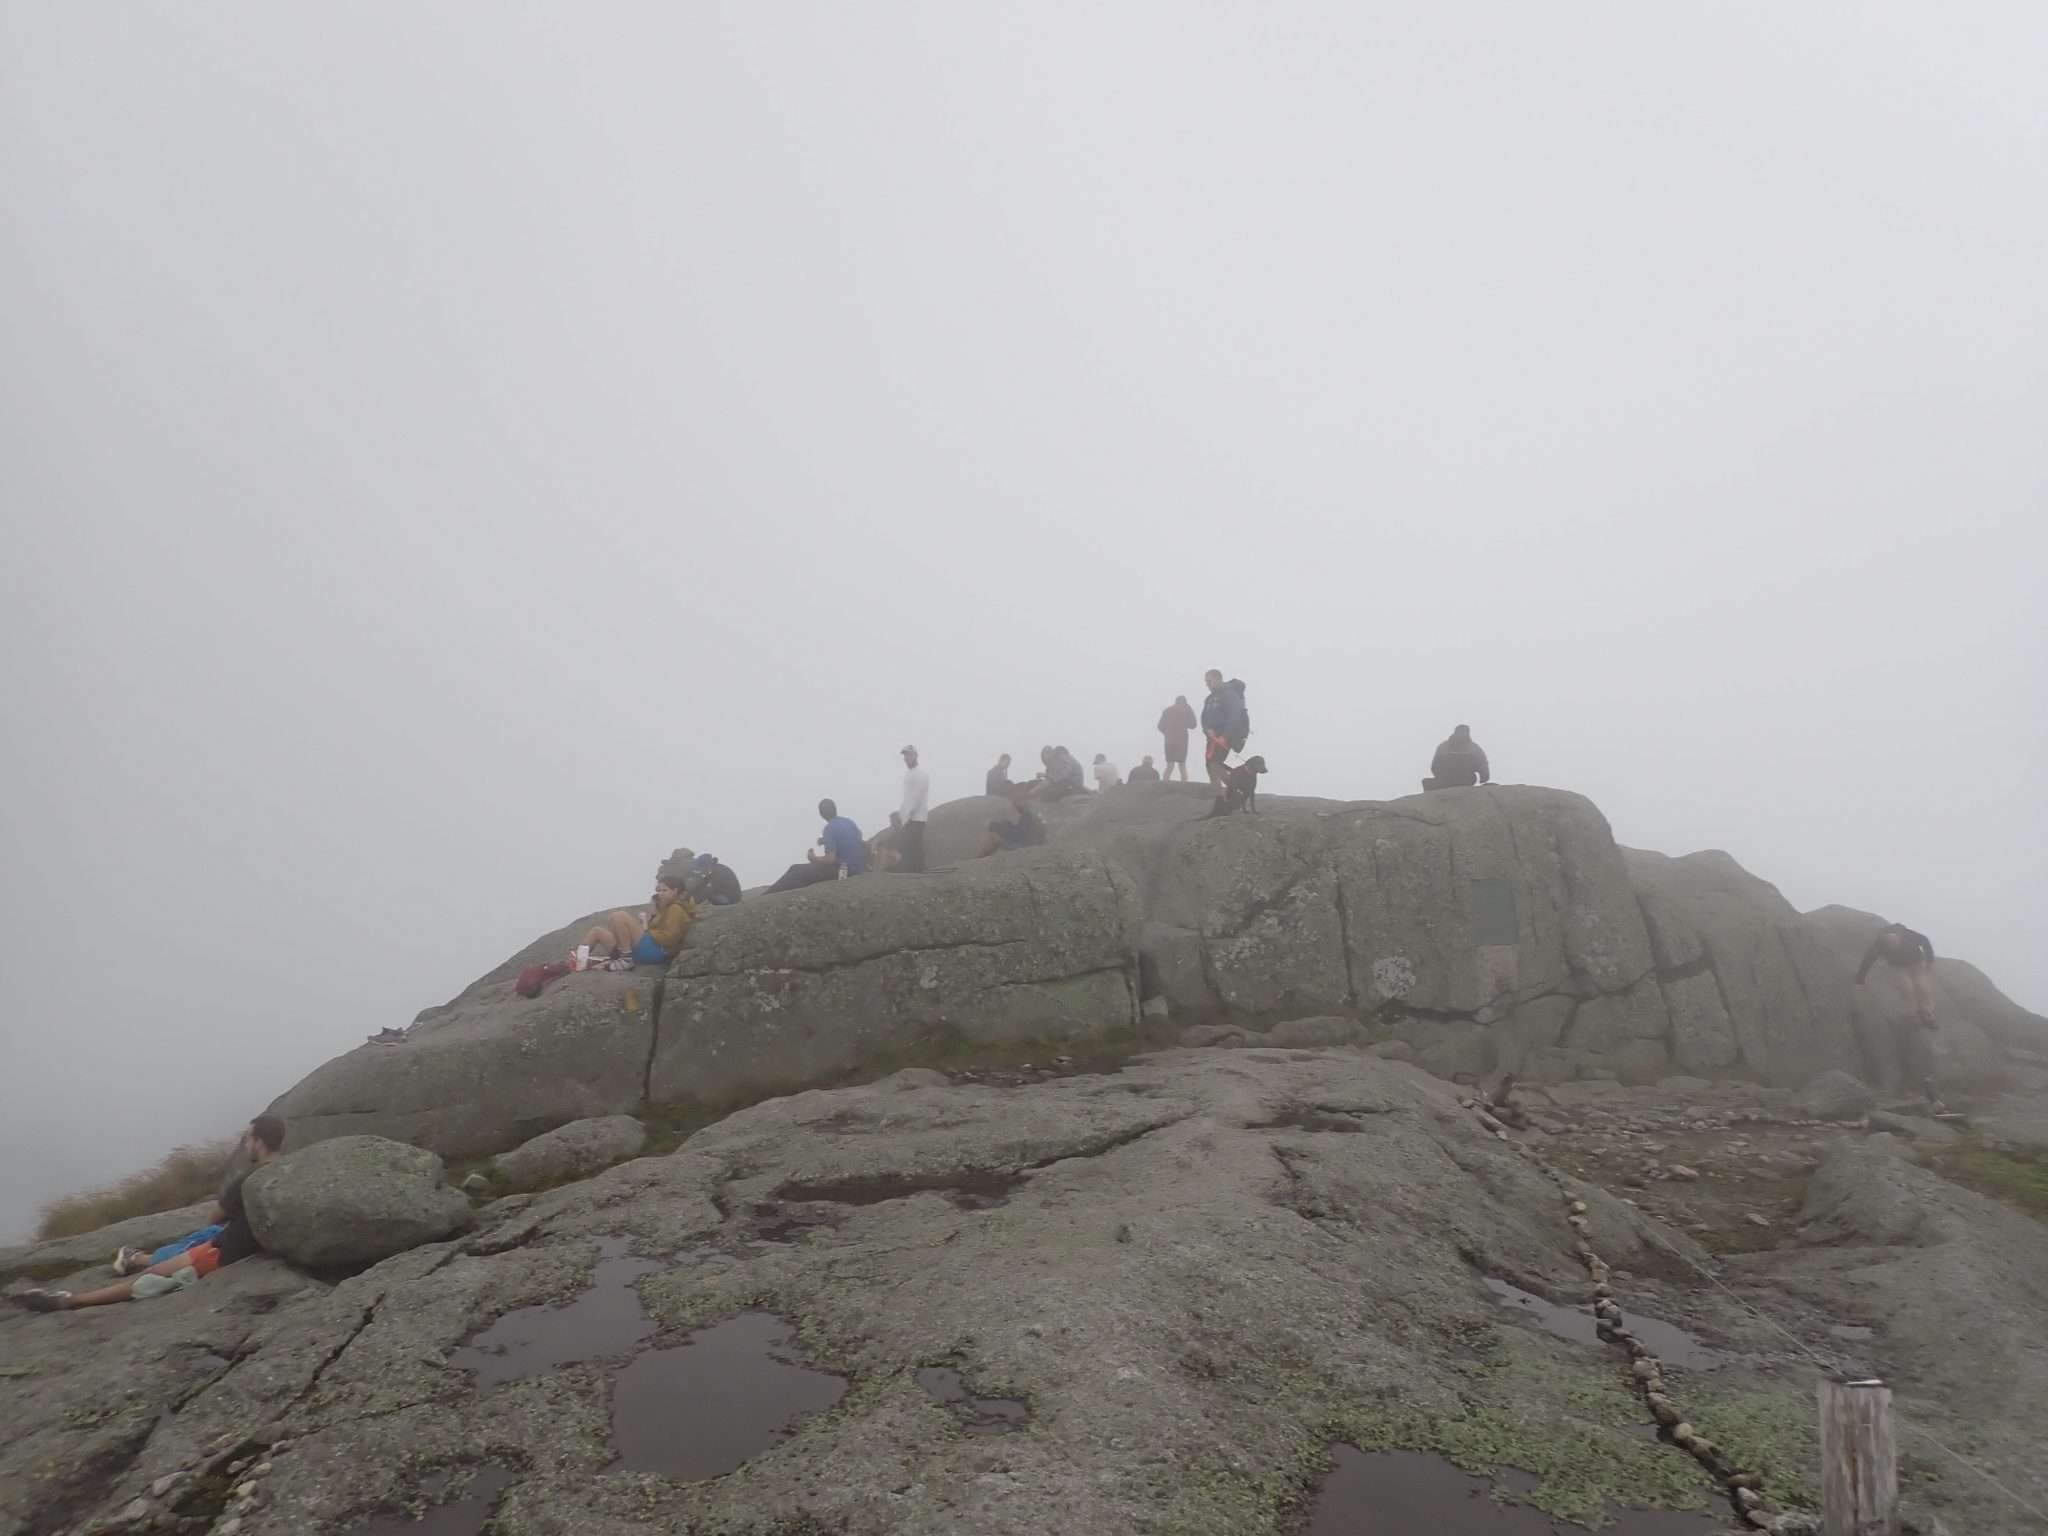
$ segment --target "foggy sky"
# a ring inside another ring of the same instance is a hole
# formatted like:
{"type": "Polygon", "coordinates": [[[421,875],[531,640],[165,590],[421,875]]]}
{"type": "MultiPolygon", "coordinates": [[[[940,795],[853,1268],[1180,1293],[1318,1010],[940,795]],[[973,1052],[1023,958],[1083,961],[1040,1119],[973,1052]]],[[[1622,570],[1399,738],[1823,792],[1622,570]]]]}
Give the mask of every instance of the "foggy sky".
{"type": "Polygon", "coordinates": [[[1214,664],[1243,677],[1273,792],[1383,798],[1410,792],[1451,723],[1469,720],[1503,779],[1583,790],[1632,846],[1726,849],[1804,908],[1840,900],[1910,922],[2036,1009],[2048,1008],[2041,900],[2048,444],[2048,10],[2037,4],[783,6],[0,4],[0,608],[6,966],[0,1235],[49,1195],[127,1171],[180,1140],[228,1132],[316,1063],[450,995],[534,936],[602,904],[644,897],[658,856],[685,842],[766,881],[812,842],[821,794],[873,831],[893,804],[904,741],[923,748],[937,800],[975,792],[992,757],[1057,742],[1135,762],[1160,708],[1214,664]]]}

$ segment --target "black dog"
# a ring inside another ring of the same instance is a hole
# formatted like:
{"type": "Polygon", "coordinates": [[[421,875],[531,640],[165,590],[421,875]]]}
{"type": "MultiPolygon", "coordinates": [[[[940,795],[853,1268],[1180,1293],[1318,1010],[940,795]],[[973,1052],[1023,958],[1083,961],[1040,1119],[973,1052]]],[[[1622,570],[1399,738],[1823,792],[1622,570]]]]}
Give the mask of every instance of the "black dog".
{"type": "Polygon", "coordinates": [[[1253,756],[1227,771],[1222,786],[1222,792],[1215,801],[1207,819],[1211,819],[1240,810],[1256,814],[1256,800],[1259,776],[1267,771],[1267,766],[1262,756],[1253,756]]]}

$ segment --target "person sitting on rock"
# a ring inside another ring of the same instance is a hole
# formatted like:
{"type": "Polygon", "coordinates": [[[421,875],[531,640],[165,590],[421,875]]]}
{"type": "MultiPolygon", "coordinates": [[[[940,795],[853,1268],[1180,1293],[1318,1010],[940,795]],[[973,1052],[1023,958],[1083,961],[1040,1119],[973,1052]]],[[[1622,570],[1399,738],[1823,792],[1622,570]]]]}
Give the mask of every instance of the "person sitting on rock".
{"type": "Polygon", "coordinates": [[[1104,791],[1122,785],[1122,777],[1118,766],[1104,754],[1098,752],[1093,759],[1093,772],[1097,788],[1104,791]]]}
{"type": "Polygon", "coordinates": [[[712,906],[734,905],[742,901],[742,889],[736,873],[710,853],[697,855],[691,862],[685,888],[691,899],[712,906]]]}
{"type": "Polygon", "coordinates": [[[985,857],[1001,851],[1010,851],[1042,845],[1046,839],[1046,825],[1031,806],[1031,785],[1014,785],[1009,796],[1015,814],[1013,819],[995,819],[989,823],[987,836],[979,855],[985,857]]]}
{"type": "Polygon", "coordinates": [[[243,1170],[224,1185],[216,1210],[222,1219],[221,1230],[210,1242],[200,1243],[124,1281],[80,1294],[40,1288],[17,1294],[12,1299],[29,1310],[51,1312],[151,1299],[186,1287],[223,1266],[234,1263],[261,1251],[243,1207],[243,1185],[249,1173],[280,1155],[287,1131],[283,1120],[266,1113],[253,1119],[244,1135],[240,1150],[247,1155],[243,1170]]]}
{"type": "Polygon", "coordinates": [[[1043,797],[1048,800],[1057,800],[1073,794],[1087,792],[1086,776],[1077,758],[1064,746],[1047,747],[1042,755],[1045,766],[1043,797]]]}
{"type": "Polygon", "coordinates": [[[612,969],[625,970],[637,965],[666,966],[681,946],[686,931],[695,919],[695,908],[686,893],[686,874],[666,868],[657,881],[650,914],[644,923],[636,913],[624,910],[613,911],[605,923],[592,926],[582,942],[589,948],[592,963],[607,963],[612,969]]]}
{"type": "Polygon", "coordinates": [[[1142,758],[1141,763],[1130,772],[1126,779],[1129,785],[1156,784],[1162,782],[1162,777],[1151,755],[1147,754],[1142,758]]]}
{"type": "Polygon", "coordinates": [[[818,802],[817,811],[826,824],[817,849],[807,853],[805,862],[792,865],[779,880],[769,887],[766,893],[778,893],[837,880],[843,871],[849,877],[862,875],[868,869],[868,849],[856,824],[849,818],[840,815],[835,802],[828,798],[818,802]]]}
{"type": "Polygon", "coordinates": [[[1004,752],[985,776],[985,794],[990,797],[1007,796],[1012,784],[1010,769],[1012,759],[1010,754],[1004,752]]]}
{"type": "Polygon", "coordinates": [[[1927,936],[1898,923],[1886,923],[1876,934],[1854,978],[1857,985],[1863,985],[1872,966],[1881,959],[1900,975],[1920,1028],[1932,1029],[1935,1023],[1932,987],[1932,970],[1935,954],[1927,936]]]}
{"type": "Polygon", "coordinates": [[[1432,760],[1431,776],[1421,781],[1424,791],[1473,786],[1490,782],[1490,765],[1482,748],[1471,739],[1469,725],[1458,724],[1448,738],[1438,746],[1432,760]]]}

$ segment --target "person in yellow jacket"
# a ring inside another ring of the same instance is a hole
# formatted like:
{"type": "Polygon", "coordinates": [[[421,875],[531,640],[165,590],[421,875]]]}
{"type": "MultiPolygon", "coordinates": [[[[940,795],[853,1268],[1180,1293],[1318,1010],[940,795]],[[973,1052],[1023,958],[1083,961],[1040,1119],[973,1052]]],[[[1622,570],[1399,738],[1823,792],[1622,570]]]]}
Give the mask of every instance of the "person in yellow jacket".
{"type": "Polygon", "coordinates": [[[592,927],[583,942],[588,947],[592,964],[607,959],[622,969],[629,965],[665,966],[681,946],[697,914],[694,904],[685,894],[682,873],[663,873],[657,880],[652,911],[644,921],[631,911],[613,911],[605,922],[592,927]]]}

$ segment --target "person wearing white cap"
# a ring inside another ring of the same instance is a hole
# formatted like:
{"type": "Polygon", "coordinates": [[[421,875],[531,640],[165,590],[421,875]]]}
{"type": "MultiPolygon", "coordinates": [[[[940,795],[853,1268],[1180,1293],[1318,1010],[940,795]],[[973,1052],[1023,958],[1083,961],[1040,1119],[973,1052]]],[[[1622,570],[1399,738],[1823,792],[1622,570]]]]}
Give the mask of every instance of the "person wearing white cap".
{"type": "Polygon", "coordinates": [[[897,841],[900,858],[898,869],[908,873],[925,872],[925,835],[929,804],[929,771],[921,766],[916,746],[906,746],[900,751],[906,765],[900,811],[902,825],[897,841]]]}

